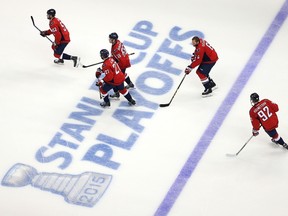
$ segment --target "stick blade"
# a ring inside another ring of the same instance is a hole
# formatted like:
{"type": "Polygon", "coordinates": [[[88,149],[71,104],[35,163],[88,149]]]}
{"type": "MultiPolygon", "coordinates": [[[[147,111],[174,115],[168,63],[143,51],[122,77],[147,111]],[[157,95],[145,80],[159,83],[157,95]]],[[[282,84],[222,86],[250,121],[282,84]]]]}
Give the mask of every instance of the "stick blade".
{"type": "Polygon", "coordinates": [[[236,154],[231,154],[227,153],[226,156],[229,157],[236,157],[238,155],[236,154]]]}
{"type": "Polygon", "coordinates": [[[170,105],[169,103],[167,104],[159,104],[160,107],[166,107],[170,105]]]}

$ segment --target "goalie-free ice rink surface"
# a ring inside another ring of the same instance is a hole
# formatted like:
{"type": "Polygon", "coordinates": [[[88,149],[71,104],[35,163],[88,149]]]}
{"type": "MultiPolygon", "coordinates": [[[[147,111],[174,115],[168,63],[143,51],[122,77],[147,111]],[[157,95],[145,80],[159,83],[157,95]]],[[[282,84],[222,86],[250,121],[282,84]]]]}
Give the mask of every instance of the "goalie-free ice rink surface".
{"type": "Polygon", "coordinates": [[[272,144],[262,129],[259,136],[252,139],[236,158],[226,157],[227,153],[236,153],[251,136],[251,126],[248,112],[251,107],[249,97],[252,92],[257,92],[261,98],[268,98],[279,104],[280,110],[278,114],[280,121],[278,132],[288,142],[287,62],[287,26],[288,1],[281,0],[267,1],[231,1],[225,0],[205,1],[150,1],[89,1],[37,1],[29,0],[21,2],[12,0],[3,5],[1,15],[1,50],[0,109],[1,119],[0,214],[4,216],[18,216],[22,215],[39,216],[65,215],[74,216],[136,216],[211,216],[270,215],[287,216],[288,173],[287,168],[288,152],[272,144]],[[54,65],[50,41],[40,36],[38,30],[33,27],[30,16],[34,17],[36,25],[43,30],[49,28],[45,12],[51,8],[56,9],[56,16],[62,20],[70,32],[72,40],[64,52],[80,56],[82,64],[90,64],[101,61],[99,51],[103,48],[110,50],[108,35],[114,31],[118,33],[121,41],[125,41],[127,52],[136,52],[131,58],[133,66],[127,70],[137,89],[129,91],[137,102],[137,107],[129,107],[123,97],[117,101],[111,101],[111,108],[103,110],[99,106],[99,92],[94,87],[96,67],[84,68],[74,68],[71,61],[62,66],[54,65]],[[191,44],[191,39],[194,34],[202,36],[216,49],[220,58],[210,74],[219,87],[210,98],[200,98],[203,88],[194,71],[186,77],[169,108],[160,108],[159,103],[168,103],[184,75],[183,71],[190,61],[190,55],[194,49],[191,44]]]}

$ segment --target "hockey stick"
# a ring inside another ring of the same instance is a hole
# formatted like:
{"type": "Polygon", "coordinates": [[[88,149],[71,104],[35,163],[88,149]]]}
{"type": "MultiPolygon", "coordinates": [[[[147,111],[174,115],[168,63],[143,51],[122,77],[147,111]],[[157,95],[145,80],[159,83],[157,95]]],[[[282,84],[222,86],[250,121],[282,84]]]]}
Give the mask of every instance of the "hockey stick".
{"type": "Polygon", "coordinates": [[[102,99],[102,95],[100,89],[100,85],[99,88],[99,95],[100,99],[102,99]]]}
{"type": "Polygon", "coordinates": [[[87,68],[93,66],[100,64],[104,63],[102,62],[104,61],[100,62],[88,65],[82,65],[83,68],[87,68]]]}
{"type": "MultiPolygon", "coordinates": [[[[35,24],[33,16],[31,16],[32,23],[35,28],[40,32],[41,32],[41,31],[35,24]]],[[[53,42],[49,37],[45,36],[52,44],[53,42]]]]}
{"type": "MultiPolygon", "coordinates": [[[[102,62],[100,62],[88,65],[82,65],[83,68],[87,68],[93,66],[98,65],[104,62],[103,60],[102,62]]],[[[129,55],[133,55],[136,53],[129,53],[131,54],[127,54],[129,55]]]]}
{"type": "Polygon", "coordinates": [[[252,135],[241,148],[236,154],[226,154],[226,156],[230,157],[234,157],[238,155],[242,150],[243,148],[244,150],[244,148],[254,136],[252,135]]]}
{"type": "Polygon", "coordinates": [[[173,99],[181,85],[185,78],[187,74],[185,72],[185,74],[177,88],[172,97],[169,103],[163,104],[158,105],[161,107],[166,107],[170,105],[173,99]]]}
{"type": "Polygon", "coordinates": [[[102,95],[100,90],[100,86],[98,86],[99,94],[100,99],[102,99],[102,95]]]}

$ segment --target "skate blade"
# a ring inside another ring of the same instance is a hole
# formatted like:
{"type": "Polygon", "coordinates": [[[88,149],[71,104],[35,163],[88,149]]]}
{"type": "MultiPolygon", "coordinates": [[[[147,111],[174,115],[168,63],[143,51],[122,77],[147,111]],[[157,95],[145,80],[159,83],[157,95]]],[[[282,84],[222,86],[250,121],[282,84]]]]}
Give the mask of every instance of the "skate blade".
{"type": "Polygon", "coordinates": [[[80,62],[81,58],[79,57],[78,56],[76,63],[76,65],[74,67],[78,68],[80,64],[81,66],[82,64],[80,62]]]}
{"type": "Polygon", "coordinates": [[[236,157],[238,155],[234,154],[231,154],[227,153],[226,156],[229,157],[236,157]]]}
{"type": "Polygon", "coordinates": [[[131,90],[129,89],[133,90],[131,89],[136,89],[135,84],[134,87],[129,87],[131,86],[127,85],[125,87],[128,91],[128,89],[131,90]]]}
{"type": "Polygon", "coordinates": [[[136,104],[132,104],[131,102],[128,102],[128,105],[132,107],[132,106],[136,106],[136,104]]]}
{"type": "Polygon", "coordinates": [[[113,97],[109,96],[109,99],[112,100],[120,100],[120,96],[119,98],[115,97],[113,97]]]}
{"type": "Polygon", "coordinates": [[[207,95],[202,95],[202,98],[205,98],[213,96],[213,93],[211,93],[207,95]]]}
{"type": "Polygon", "coordinates": [[[99,106],[103,109],[110,109],[112,107],[110,106],[101,106],[101,105],[99,106]]]}

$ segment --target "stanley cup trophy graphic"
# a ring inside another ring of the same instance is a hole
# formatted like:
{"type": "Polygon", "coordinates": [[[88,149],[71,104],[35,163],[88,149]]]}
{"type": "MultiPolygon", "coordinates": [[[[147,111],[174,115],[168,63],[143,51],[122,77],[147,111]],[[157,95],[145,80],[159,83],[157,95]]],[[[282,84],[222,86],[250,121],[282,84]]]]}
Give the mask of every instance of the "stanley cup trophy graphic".
{"type": "Polygon", "coordinates": [[[77,175],[64,174],[52,173],[38,173],[36,169],[30,166],[23,164],[17,163],[7,172],[3,179],[1,183],[3,186],[18,187],[22,187],[30,184],[34,187],[64,196],[66,202],[73,204],[89,207],[93,207],[96,203],[101,197],[104,193],[108,187],[112,179],[111,175],[104,174],[92,172],[85,172],[81,174],[77,175]]]}

